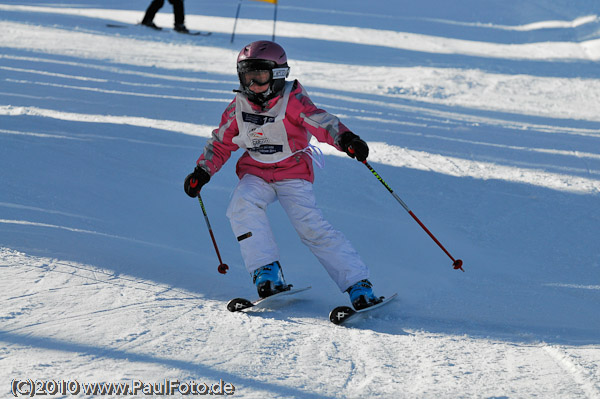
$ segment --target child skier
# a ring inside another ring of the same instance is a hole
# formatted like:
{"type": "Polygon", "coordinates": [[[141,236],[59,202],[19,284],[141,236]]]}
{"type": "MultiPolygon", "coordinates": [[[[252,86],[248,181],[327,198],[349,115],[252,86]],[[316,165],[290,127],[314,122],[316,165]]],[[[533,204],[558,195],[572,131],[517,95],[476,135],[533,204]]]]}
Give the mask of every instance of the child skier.
{"type": "Polygon", "coordinates": [[[266,215],[266,207],[277,199],[281,204],[302,241],[315,255],[342,292],[348,292],[353,306],[358,310],[379,302],[368,279],[368,269],[345,236],[330,225],[317,207],[312,185],[314,178],[312,161],[314,156],[309,143],[311,135],[321,142],[327,143],[361,162],[367,159],[369,151],[367,144],[332,115],[314,105],[298,81],[286,81],[289,71],[286,53],[280,45],[270,41],[256,41],[244,47],[237,57],[237,69],[240,85],[235,98],[223,112],[219,128],[214,130],[193,172],[185,178],[184,191],[191,197],[197,197],[201,189],[239,147],[246,150],[237,163],[236,172],[240,180],[233,193],[227,212],[233,231],[239,242],[246,269],[252,275],[259,297],[266,297],[287,289],[279,260],[278,248],[266,215]]]}

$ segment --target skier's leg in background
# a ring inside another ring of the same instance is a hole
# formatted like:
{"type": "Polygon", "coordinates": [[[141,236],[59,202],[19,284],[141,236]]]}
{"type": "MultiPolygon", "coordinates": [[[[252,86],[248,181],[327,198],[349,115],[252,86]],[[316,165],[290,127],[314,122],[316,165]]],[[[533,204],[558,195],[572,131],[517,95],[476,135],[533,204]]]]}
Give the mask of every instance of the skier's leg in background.
{"type": "Polygon", "coordinates": [[[301,240],[315,255],[342,292],[358,281],[369,278],[369,273],[367,267],[346,237],[340,232],[334,229],[324,218],[321,211],[317,206],[312,184],[306,180],[296,179],[274,183],[279,201],[297,232],[301,240]]]}
{"type": "Polygon", "coordinates": [[[163,7],[164,3],[164,0],[153,0],[147,9],[144,17],[142,21],[142,24],[147,25],[152,23],[155,16],[159,9],[163,7]]]}
{"type": "Polygon", "coordinates": [[[241,179],[233,193],[227,212],[227,216],[230,221],[232,229],[239,242],[242,256],[247,270],[252,273],[259,268],[279,260],[279,252],[266,213],[266,209],[269,204],[275,201],[276,197],[274,189],[262,179],[253,175],[246,175],[241,179]]]}
{"type": "Polygon", "coordinates": [[[184,5],[183,0],[169,0],[173,7],[174,17],[174,25],[175,27],[184,25],[185,16],[184,11],[184,5]]]}

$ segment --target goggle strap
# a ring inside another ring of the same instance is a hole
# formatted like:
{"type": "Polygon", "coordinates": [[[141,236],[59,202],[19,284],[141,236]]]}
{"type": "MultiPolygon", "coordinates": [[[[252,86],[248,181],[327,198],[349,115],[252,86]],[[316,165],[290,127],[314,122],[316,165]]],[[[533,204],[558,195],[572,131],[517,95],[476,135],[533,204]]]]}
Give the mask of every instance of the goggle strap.
{"type": "Polygon", "coordinates": [[[285,79],[289,74],[290,67],[285,67],[283,68],[273,68],[272,71],[272,78],[275,79],[285,79]]]}

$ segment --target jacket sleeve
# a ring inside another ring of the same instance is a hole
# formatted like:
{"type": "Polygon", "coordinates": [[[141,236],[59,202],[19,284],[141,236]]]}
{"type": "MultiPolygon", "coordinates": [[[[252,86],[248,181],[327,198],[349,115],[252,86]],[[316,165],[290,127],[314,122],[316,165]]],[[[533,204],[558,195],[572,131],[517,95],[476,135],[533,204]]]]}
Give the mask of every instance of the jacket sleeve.
{"type": "Polygon", "coordinates": [[[327,143],[342,151],[339,144],[340,136],[344,133],[350,131],[339,119],[338,117],[324,110],[317,107],[310,99],[307,92],[298,81],[295,81],[295,85],[290,96],[288,108],[289,115],[297,124],[302,126],[320,142],[327,143]]]}
{"type": "Polygon", "coordinates": [[[212,132],[212,137],[206,142],[203,153],[196,162],[199,165],[212,176],[221,169],[230,157],[232,152],[238,150],[238,146],[231,141],[239,132],[236,119],[235,106],[235,98],[226,109],[222,115],[219,127],[212,132]]]}

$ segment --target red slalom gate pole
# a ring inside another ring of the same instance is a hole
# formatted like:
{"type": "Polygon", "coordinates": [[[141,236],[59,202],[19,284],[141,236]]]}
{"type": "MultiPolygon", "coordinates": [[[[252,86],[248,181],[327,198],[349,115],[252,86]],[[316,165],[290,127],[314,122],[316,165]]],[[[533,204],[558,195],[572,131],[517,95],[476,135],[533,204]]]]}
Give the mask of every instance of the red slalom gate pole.
{"type": "Polygon", "coordinates": [[[463,262],[461,259],[455,259],[448,251],[420,220],[409,208],[406,204],[391,188],[383,179],[372,167],[366,160],[362,162],[371,172],[386,188],[392,195],[410,215],[422,228],[432,239],[446,254],[453,262],[453,268],[456,270],[461,269],[464,273],[464,269],[462,268],[463,262]]]}

